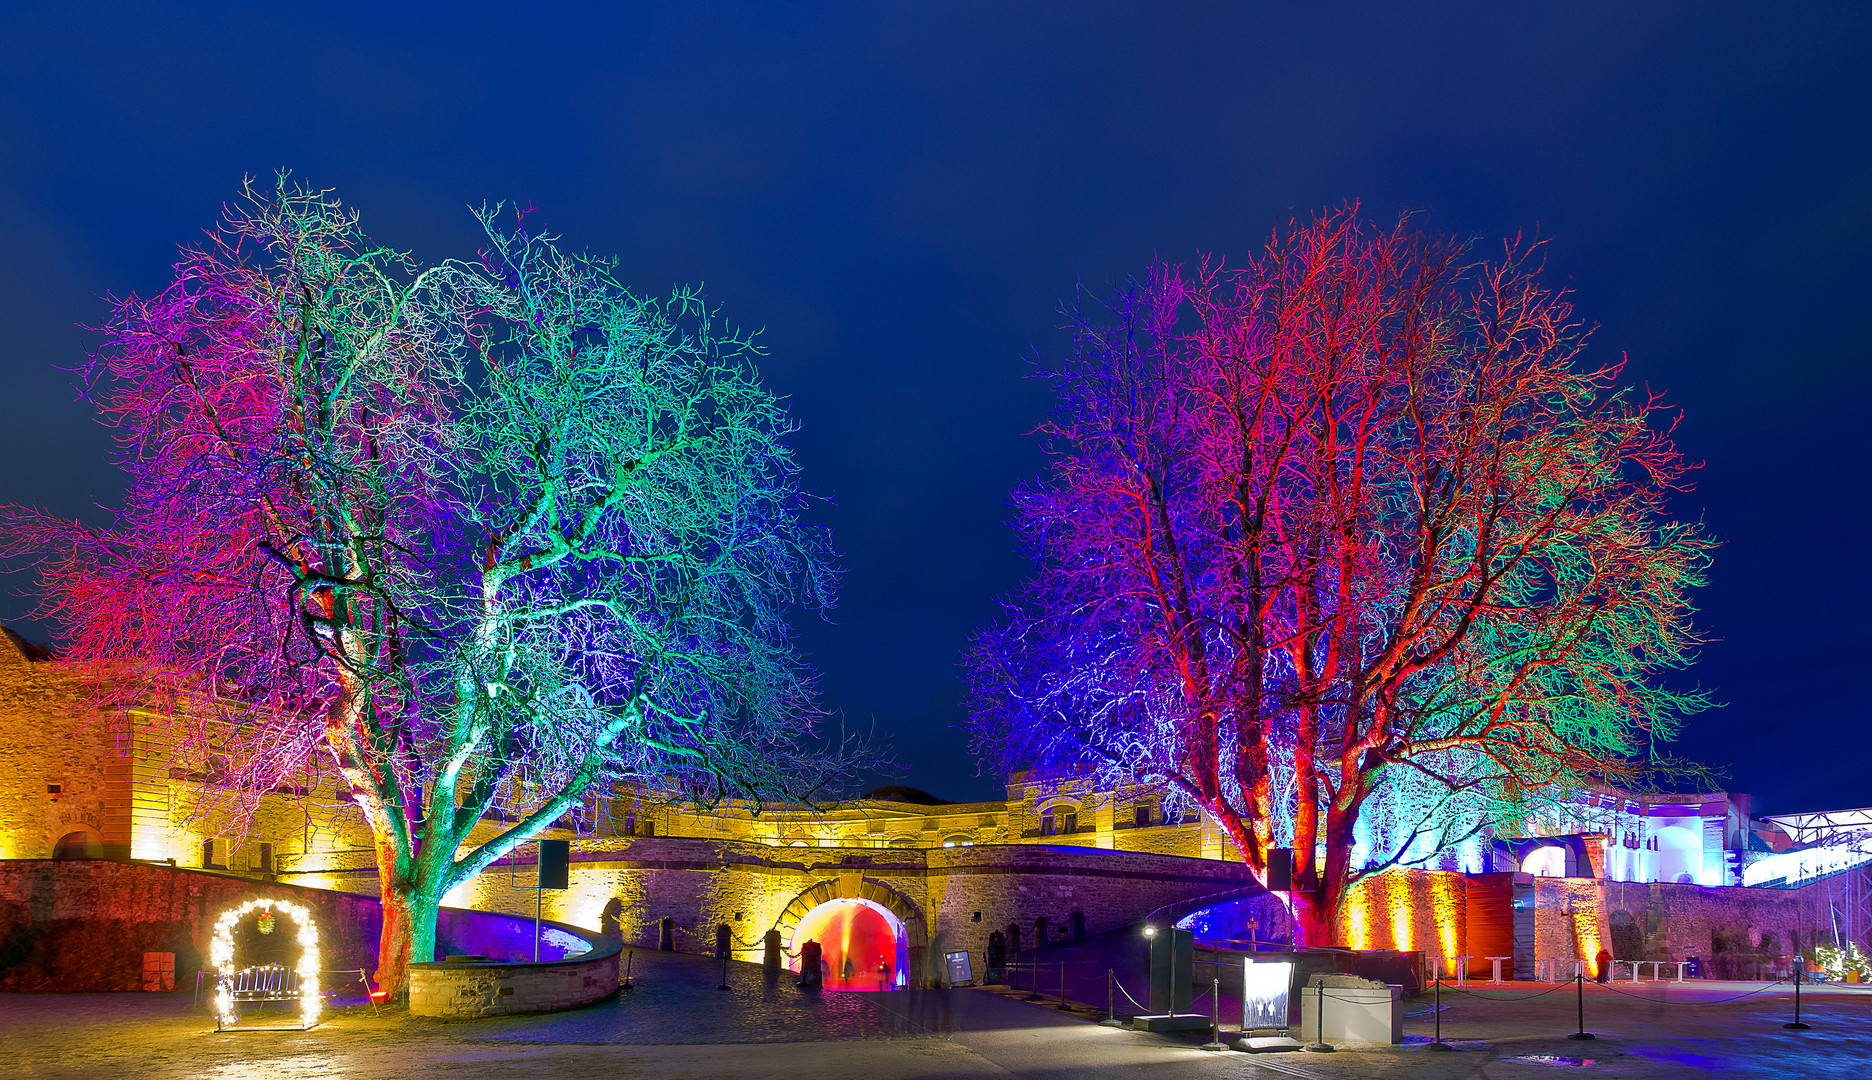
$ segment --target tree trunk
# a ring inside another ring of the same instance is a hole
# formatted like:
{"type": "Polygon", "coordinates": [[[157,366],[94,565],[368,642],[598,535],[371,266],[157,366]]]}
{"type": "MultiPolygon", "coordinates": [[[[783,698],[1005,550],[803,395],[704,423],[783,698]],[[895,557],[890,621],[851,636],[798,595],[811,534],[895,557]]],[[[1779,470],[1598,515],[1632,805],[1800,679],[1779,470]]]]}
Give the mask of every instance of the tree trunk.
{"type": "Polygon", "coordinates": [[[379,989],[395,1001],[406,1000],[408,989],[408,964],[435,960],[437,918],[441,897],[413,882],[392,880],[385,883],[382,889],[382,923],[378,966],[375,976],[379,989]]]}
{"type": "Polygon", "coordinates": [[[1293,916],[1298,934],[1298,943],[1310,947],[1332,946],[1338,943],[1338,927],[1335,913],[1338,897],[1328,883],[1322,882],[1321,888],[1315,891],[1293,892],[1293,916]]]}

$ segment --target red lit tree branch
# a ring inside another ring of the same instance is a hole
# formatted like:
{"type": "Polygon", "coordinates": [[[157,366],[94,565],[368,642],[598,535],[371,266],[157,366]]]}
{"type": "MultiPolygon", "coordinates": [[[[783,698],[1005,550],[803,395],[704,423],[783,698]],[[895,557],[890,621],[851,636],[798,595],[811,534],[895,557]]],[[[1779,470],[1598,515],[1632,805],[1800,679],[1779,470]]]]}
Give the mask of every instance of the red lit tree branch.
{"type": "Polygon", "coordinates": [[[158,296],[119,301],[90,374],[105,418],[119,434],[130,489],[116,522],[98,530],[14,507],[5,546],[40,557],[46,612],[63,625],[65,654],[128,679],[97,684],[124,702],[171,701],[178,750],[225,761],[223,812],[247,810],[291,773],[323,760],[339,773],[373,833],[385,913],[378,981],[399,990],[409,961],[430,958],[442,895],[621,781],[679,785],[710,796],[797,797],[839,770],[846,749],[813,743],[808,681],[786,630],[789,607],[830,600],[829,538],[798,520],[803,505],[782,405],[759,384],[753,342],[722,331],[696,294],[641,300],[615,281],[606,262],[564,254],[552,239],[482,214],[488,242],[480,261],[422,268],[364,238],[353,215],[325,194],[282,186],[271,198],[249,197],[202,247],[185,252],[173,284],[158,296]]]}
{"type": "Polygon", "coordinates": [[[1041,571],[971,648],[972,728],[978,748],[1008,767],[1048,763],[1164,787],[1213,815],[1257,870],[1272,847],[1292,844],[1297,871],[1317,874],[1319,893],[1303,914],[1314,941],[1332,936],[1331,915],[1360,876],[1402,858],[1426,835],[1439,843],[1485,828],[1487,811],[1515,804],[1529,788],[1632,775],[1650,742],[1701,701],[1660,686],[1658,673],[1683,664],[1694,640],[1686,591],[1699,583],[1710,544],[1698,526],[1668,521],[1666,501],[1686,477],[1658,400],[1619,388],[1620,367],[1581,364],[1584,337],[1564,293],[1540,285],[1527,249],[1513,244],[1493,263],[1406,227],[1374,232],[1350,209],[1292,227],[1242,271],[1163,266],[1073,320],[1074,353],[1054,372],[1061,406],[1044,428],[1055,463],[1048,481],[1016,492],[1020,526],[1041,571]],[[1360,847],[1374,800],[1415,809],[1360,847]]]}

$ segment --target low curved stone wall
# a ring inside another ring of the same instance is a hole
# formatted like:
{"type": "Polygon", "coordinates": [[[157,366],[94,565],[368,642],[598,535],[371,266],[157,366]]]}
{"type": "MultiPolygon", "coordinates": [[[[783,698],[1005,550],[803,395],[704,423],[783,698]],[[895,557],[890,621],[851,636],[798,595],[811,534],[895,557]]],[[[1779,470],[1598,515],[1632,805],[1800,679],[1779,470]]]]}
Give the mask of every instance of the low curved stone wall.
{"type": "Polygon", "coordinates": [[[584,952],[561,959],[536,962],[446,962],[410,964],[410,1008],[412,1015],[450,1019],[474,1019],[511,1014],[548,1012],[580,1007],[618,994],[621,942],[562,924],[545,923],[549,929],[578,939],[588,946],[584,952]]]}
{"type": "MultiPolygon", "coordinates": [[[[224,908],[258,898],[290,900],[311,907],[320,928],[321,966],[329,972],[376,969],[382,908],[376,898],[157,864],[114,860],[0,860],[0,991],[133,991],[150,988],[192,990],[208,948],[213,922],[224,908]],[[173,973],[151,988],[144,967],[148,953],[170,954],[173,973]]],[[[438,915],[437,951],[485,954],[507,967],[534,967],[520,959],[532,955],[533,921],[531,916],[444,907],[438,915]]],[[[618,944],[582,928],[549,922],[542,937],[543,965],[610,963],[609,989],[615,992],[618,944]]],[[[362,997],[362,988],[355,979],[345,984],[346,991],[362,997]]],[[[332,973],[326,981],[336,989],[338,976],[332,973]]]]}

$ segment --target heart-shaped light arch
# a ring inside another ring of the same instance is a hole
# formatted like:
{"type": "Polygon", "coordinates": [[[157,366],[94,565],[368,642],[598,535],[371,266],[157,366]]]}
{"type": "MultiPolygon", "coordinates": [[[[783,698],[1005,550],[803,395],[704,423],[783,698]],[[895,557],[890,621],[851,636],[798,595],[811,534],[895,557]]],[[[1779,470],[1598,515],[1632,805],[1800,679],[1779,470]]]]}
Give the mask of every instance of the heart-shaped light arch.
{"type": "Polygon", "coordinates": [[[210,962],[218,976],[215,1007],[223,1026],[237,1022],[232,986],[235,971],[233,932],[240,919],[251,911],[271,909],[289,916],[296,925],[301,952],[297,969],[301,1020],[305,1028],[316,1026],[320,1012],[318,934],[309,910],[303,906],[284,900],[259,899],[250,901],[223,913],[215,924],[210,953],[210,962]]]}

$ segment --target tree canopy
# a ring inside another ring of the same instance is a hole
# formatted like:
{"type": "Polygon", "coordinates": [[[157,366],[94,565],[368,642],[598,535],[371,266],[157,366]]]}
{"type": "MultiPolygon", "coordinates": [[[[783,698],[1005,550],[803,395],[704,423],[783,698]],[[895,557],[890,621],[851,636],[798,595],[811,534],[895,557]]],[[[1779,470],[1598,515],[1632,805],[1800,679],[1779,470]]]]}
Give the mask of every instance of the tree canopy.
{"type": "Polygon", "coordinates": [[[8,512],[7,549],[40,557],[45,612],[59,623],[65,656],[136,677],[110,684],[125,702],[168,701],[177,747],[213,748],[228,799],[248,805],[311,762],[335,767],[374,833],[387,920],[378,979],[395,989],[410,959],[427,960],[439,897],[530,837],[628,781],[717,796],[801,797],[839,770],[841,747],[814,741],[810,680],[790,641],[789,610],[829,604],[835,582],[828,533],[807,524],[785,407],[759,380],[757,342],[727,329],[693,289],[650,300],[623,286],[606,260],[570,253],[515,212],[484,208],[480,258],[426,265],[369,241],[356,215],[328,194],[282,181],[273,193],[248,193],[204,243],[186,249],[162,293],[118,300],[85,376],[106,423],[116,430],[129,483],[124,505],[109,525],[95,528],[17,507],[8,512]]]}
{"type": "Polygon", "coordinates": [[[1540,283],[1535,246],[1510,242],[1494,260],[1408,223],[1376,230],[1351,207],[1292,224],[1238,270],[1209,259],[1192,269],[1157,262],[1144,278],[1071,309],[1072,352],[1046,375],[1058,388],[1058,408],[1041,429],[1054,462],[1047,477],[1016,492],[1017,524],[1038,569],[969,652],[974,745],[1003,768],[1050,764],[1159,787],[1213,815],[1257,870],[1275,847],[1293,847],[1295,871],[1318,885],[1307,932],[1328,939],[1343,891],[1365,873],[1484,829],[1539,787],[1632,776],[1700,696],[1671,689],[1659,676],[1686,663],[1695,641],[1688,590],[1700,583],[1711,542],[1699,524],[1671,520],[1669,501],[1688,478],[1661,400],[1621,386],[1621,363],[1584,363],[1586,336],[1566,293],[1540,283]]]}

